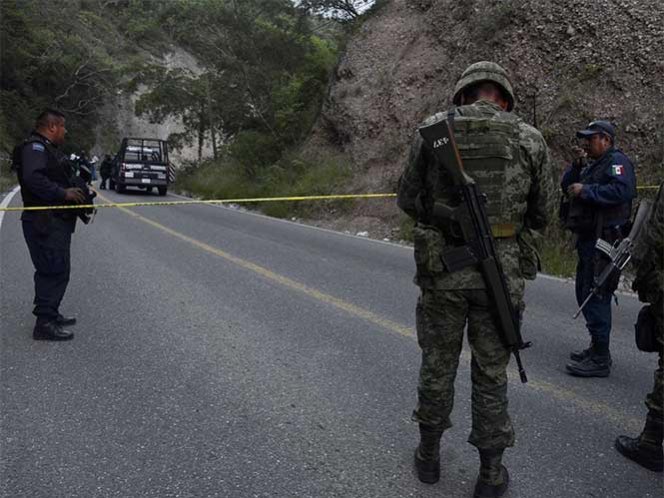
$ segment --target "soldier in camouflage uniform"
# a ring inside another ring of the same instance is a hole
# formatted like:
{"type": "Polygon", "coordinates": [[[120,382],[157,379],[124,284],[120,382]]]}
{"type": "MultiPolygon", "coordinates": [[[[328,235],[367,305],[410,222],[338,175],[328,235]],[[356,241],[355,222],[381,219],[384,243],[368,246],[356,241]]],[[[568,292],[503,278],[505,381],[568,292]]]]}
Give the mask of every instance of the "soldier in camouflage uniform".
{"type": "Polygon", "coordinates": [[[648,409],[645,426],[640,436],[634,438],[619,436],[615,442],[617,450],[628,458],[653,471],[660,472],[664,471],[664,453],[662,447],[664,436],[664,409],[663,404],[664,386],[664,193],[664,181],[660,187],[648,221],[634,251],[633,257],[638,266],[633,288],[638,294],[641,301],[650,303],[650,311],[653,319],[659,358],[658,367],[654,373],[654,390],[645,398],[648,409]]]}
{"type": "MultiPolygon", "coordinates": [[[[472,409],[472,431],[468,441],[479,449],[481,465],[474,497],[502,496],[510,479],[502,462],[503,451],[514,444],[514,432],[507,410],[507,367],[511,353],[501,342],[491,300],[480,272],[474,265],[453,273],[446,270],[440,256],[446,249],[460,244],[450,227],[432,217],[431,207],[435,199],[453,207],[461,201],[430,149],[417,133],[404,172],[400,179],[397,202],[400,208],[417,222],[413,230],[415,259],[417,268],[415,283],[422,289],[416,310],[416,328],[422,356],[418,390],[418,403],[412,417],[420,427],[420,443],[415,452],[415,465],[420,481],[434,483],[440,478],[439,444],[443,431],[451,427],[450,414],[453,408],[454,382],[462,346],[464,326],[468,325],[468,339],[471,347],[472,409]]],[[[534,247],[535,231],[543,228],[548,222],[554,190],[553,177],[546,143],[538,131],[510,112],[514,104],[512,86],[504,69],[495,63],[479,62],[468,67],[456,86],[453,101],[458,107],[448,113],[440,113],[426,119],[425,126],[454,114],[453,128],[465,170],[477,183],[488,199],[487,212],[496,242],[496,246],[514,305],[523,312],[524,279],[534,279],[538,269],[538,256],[534,247]]]]}

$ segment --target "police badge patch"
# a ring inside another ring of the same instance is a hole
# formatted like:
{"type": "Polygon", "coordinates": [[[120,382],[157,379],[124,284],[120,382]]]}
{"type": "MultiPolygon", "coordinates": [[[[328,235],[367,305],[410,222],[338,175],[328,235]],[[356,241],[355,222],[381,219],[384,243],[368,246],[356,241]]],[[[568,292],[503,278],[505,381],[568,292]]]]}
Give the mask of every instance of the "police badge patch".
{"type": "Polygon", "coordinates": [[[33,143],[32,146],[32,150],[37,151],[44,152],[45,150],[44,145],[40,143],[33,143]]]}
{"type": "Polygon", "coordinates": [[[624,172],[624,166],[622,165],[612,165],[612,175],[615,176],[622,176],[624,172]]]}

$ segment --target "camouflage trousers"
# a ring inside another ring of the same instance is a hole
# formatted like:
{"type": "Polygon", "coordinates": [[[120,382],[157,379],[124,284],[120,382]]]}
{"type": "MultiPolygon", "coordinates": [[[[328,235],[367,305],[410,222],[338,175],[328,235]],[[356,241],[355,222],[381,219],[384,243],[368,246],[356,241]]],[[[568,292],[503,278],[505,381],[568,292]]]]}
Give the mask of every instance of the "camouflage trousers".
{"type": "Polygon", "coordinates": [[[472,354],[471,367],[472,391],[472,431],[468,440],[474,446],[484,449],[495,449],[514,446],[514,431],[507,410],[507,377],[506,370],[511,354],[502,344],[491,312],[492,304],[486,290],[442,290],[422,288],[416,311],[416,324],[418,340],[422,353],[418,390],[418,403],[413,415],[414,421],[443,431],[452,426],[450,418],[454,400],[454,383],[463,342],[464,328],[468,324],[468,338],[472,354]]]}
{"type": "Polygon", "coordinates": [[[655,312],[656,322],[656,329],[659,335],[658,340],[660,345],[658,367],[655,371],[654,376],[654,387],[652,392],[647,395],[646,400],[646,405],[651,413],[655,414],[660,418],[664,418],[664,404],[663,400],[664,394],[664,308],[663,310],[664,303],[661,297],[658,302],[651,306],[655,312]]]}

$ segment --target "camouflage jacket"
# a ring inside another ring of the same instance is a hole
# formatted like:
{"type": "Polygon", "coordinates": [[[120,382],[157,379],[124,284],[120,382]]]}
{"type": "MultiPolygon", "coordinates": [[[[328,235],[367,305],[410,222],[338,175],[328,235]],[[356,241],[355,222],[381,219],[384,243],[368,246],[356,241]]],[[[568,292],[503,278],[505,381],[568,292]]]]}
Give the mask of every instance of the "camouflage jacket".
{"type": "Polygon", "coordinates": [[[637,266],[636,275],[633,285],[633,289],[638,292],[640,301],[654,303],[661,299],[664,289],[664,182],[661,183],[648,220],[637,241],[633,254],[634,261],[637,266]]]}
{"type": "MultiPolygon", "coordinates": [[[[501,207],[496,216],[501,219],[501,210],[514,227],[517,237],[496,238],[496,248],[512,294],[522,296],[524,288],[524,278],[534,279],[539,265],[539,257],[535,248],[536,230],[540,230],[548,224],[555,194],[554,177],[546,143],[539,132],[512,113],[506,113],[495,104],[481,100],[471,105],[456,108],[455,115],[460,116],[467,114],[514,124],[512,128],[517,130],[515,147],[517,151],[495,184],[487,184],[487,178],[492,181],[491,172],[476,171],[470,176],[483,176],[485,185],[498,192],[501,207]]],[[[405,169],[400,179],[397,200],[398,206],[417,222],[413,231],[417,269],[415,283],[421,287],[449,290],[456,289],[485,289],[483,277],[476,267],[468,267],[454,273],[447,272],[442,263],[440,256],[447,246],[453,245],[438,228],[428,223],[422,212],[435,199],[454,206],[455,201],[445,195],[445,175],[417,132],[413,143],[405,169]]],[[[425,120],[427,124],[446,118],[446,113],[439,113],[425,120]]]]}

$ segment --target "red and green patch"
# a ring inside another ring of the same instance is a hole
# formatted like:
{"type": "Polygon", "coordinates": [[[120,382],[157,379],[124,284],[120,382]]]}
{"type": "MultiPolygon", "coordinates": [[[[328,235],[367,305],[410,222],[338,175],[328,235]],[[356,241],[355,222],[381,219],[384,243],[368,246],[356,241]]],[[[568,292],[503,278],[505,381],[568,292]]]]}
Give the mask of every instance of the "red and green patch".
{"type": "Polygon", "coordinates": [[[619,165],[615,164],[617,165],[612,165],[612,175],[615,176],[622,176],[624,173],[624,167],[623,165],[619,165]]]}

